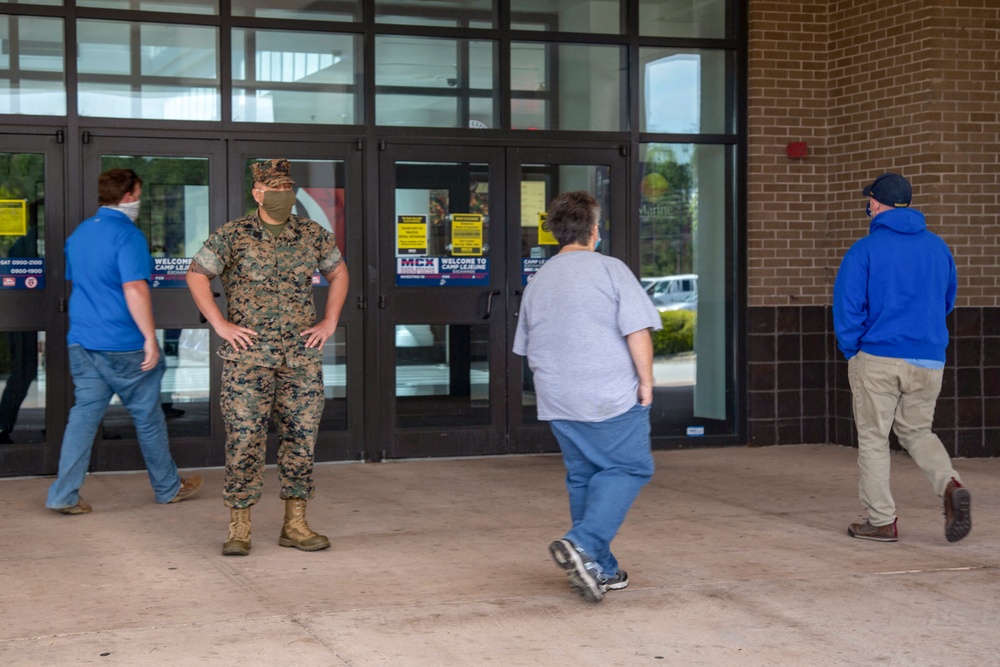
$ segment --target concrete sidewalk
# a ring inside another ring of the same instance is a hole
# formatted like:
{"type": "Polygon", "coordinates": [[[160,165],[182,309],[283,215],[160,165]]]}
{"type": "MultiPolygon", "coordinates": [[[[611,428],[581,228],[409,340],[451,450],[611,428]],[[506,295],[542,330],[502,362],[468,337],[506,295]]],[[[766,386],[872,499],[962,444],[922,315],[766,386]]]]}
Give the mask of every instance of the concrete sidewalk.
{"type": "Polygon", "coordinates": [[[332,539],[332,549],[308,554],[276,545],[283,513],[274,468],[268,468],[264,499],[253,511],[253,552],[246,558],[220,556],[229,516],[221,501],[222,470],[209,469],[200,496],[176,505],[155,505],[145,473],[89,475],[82,494],[95,508],[90,516],[61,516],[42,507],[51,478],[0,480],[0,619],[0,665],[499,665],[907,665],[998,664],[997,620],[1000,598],[999,459],[957,460],[956,466],[973,495],[973,531],[960,543],[945,542],[940,502],[917,467],[904,454],[893,455],[893,479],[901,540],[891,544],[850,539],[845,528],[860,516],[855,450],[832,445],[656,452],[657,474],[640,496],[614,547],[631,584],[594,605],[571,595],[563,573],[550,561],[546,545],[563,534],[569,519],[559,456],[504,457],[317,466],[317,498],[309,504],[309,524],[332,539]]]}

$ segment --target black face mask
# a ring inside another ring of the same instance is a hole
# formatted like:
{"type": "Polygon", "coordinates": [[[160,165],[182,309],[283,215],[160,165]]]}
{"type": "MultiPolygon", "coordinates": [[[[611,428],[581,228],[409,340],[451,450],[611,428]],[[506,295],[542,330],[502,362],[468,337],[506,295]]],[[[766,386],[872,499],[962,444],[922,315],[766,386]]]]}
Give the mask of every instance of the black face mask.
{"type": "Polygon", "coordinates": [[[872,217],[871,206],[870,199],[866,205],[866,211],[867,217],[871,218],[872,217]]]}

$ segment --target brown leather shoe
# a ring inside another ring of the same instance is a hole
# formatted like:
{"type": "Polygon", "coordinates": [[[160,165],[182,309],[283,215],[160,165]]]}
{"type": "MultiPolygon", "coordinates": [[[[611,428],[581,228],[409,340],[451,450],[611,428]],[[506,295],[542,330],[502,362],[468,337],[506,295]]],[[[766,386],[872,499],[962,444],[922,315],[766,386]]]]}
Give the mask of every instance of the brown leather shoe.
{"type": "Polygon", "coordinates": [[[944,495],[945,533],[946,539],[950,542],[955,542],[964,538],[971,530],[971,493],[953,478],[946,487],[944,495]]]}
{"type": "Polygon", "coordinates": [[[849,536],[860,539],[864,539],[883,542],[894,542],[898,540],[898,533],[896,523],[898,519],[889,524],[881,526],[873,526],[867,518],[863,523],[855,523],[850,525],[848,529],[849,536]]]}
{"type": "Polygon", "coordinates": [[[77,515],[86,514],[92,512],[92,507],[80,497],[76,505],[63,508],[50,508],[54,511],[66,515],[77,515]]]}
{"type": "Polygon", "coordinates": [[[203,484],[203,478],[197,475],[189,478],[181,478],[181,485],[176,495],[167,503],[176,503],[186,499],[196,494],[203,484]]]}

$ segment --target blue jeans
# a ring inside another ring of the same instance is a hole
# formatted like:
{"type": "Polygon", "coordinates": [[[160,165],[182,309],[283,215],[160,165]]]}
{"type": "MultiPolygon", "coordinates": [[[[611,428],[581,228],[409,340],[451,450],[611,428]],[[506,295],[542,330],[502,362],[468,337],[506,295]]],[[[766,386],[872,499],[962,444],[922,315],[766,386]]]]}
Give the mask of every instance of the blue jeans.
{"type": "Polygon", "coordinates": [[[610,549],[610,545],[642,487],[651,479],[654,469],[650,439],[650,408],[638,404],[622,415],[600,422],[585,422],[558,420],[549,423],[560,446],[567,472],[566,485],[568,490],[572,527],[565,537],[587,553],[597,564],[605,576],[612,576],[618,571],[618,562],[610,549]]]}
{"type": "Polygon", "coordinates": [[[49,490],[46,507],[53,509],[72,507],[77,503],[89,464],[94,438],[113,395],[117,394],[133,419],[140,447],[157,503],[168,503],[180,489],[180,477],[169,450],[167,428],[160,400],[160,384],[165,371],[165,364],[162,355],[155,369],[143,372],[140,367],[144,357],[143,351],[107,352],[85,350],[80,345],[69,345],[70,367],[75,389],[75,404],[71,410],[63,439],[57,478],[49,490]]]}

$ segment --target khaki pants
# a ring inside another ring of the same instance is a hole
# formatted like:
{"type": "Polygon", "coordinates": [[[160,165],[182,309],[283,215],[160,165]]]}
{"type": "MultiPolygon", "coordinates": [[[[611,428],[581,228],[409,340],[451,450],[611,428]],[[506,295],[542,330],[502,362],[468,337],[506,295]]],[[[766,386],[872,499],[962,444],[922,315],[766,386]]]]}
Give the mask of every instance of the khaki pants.
{"type": "Polygon", "coordinates": [[[936,402],[941,388],[943,371],[917,367],[901,359],[875,356],[860,352],[849,361],[849,379],[853,397],[853,409],[859,444],[858,460],[860,469],[859,492],[861,503],[868,512],[870,523],[875,526],[887,525],[896,521],[895,506],[890,490],[890,454],[888,436],[891,429],[895,431],[901,445],[925,474],[939,496],[943,495],[950,479],[960,480],[941,441],[931,430],[936,402]]]}

